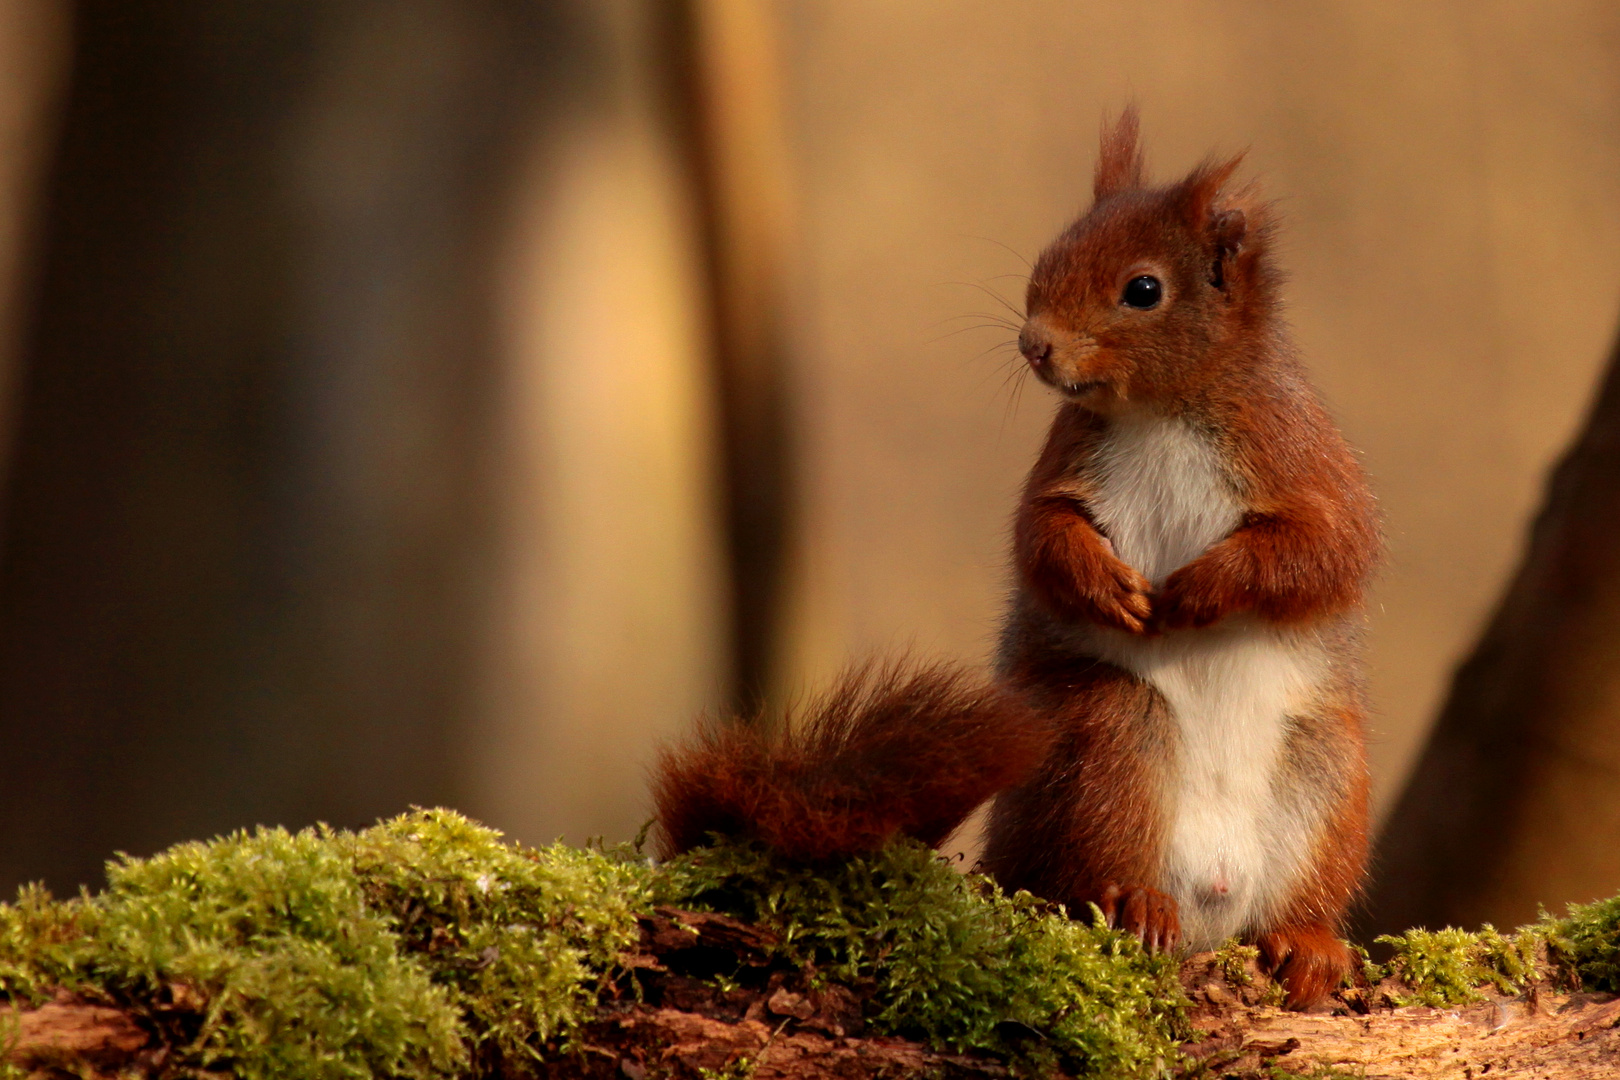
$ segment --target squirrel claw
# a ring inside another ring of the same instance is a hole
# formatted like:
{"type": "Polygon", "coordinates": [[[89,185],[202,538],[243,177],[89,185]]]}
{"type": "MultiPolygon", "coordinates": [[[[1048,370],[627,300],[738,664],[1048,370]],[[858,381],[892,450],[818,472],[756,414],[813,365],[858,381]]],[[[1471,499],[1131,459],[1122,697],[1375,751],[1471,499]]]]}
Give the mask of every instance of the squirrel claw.
{"type": "Polygon", "coordinates": [[[1303,1011],[1313,1007],[1340,985],[1352,968],[1353,960],[1350,950],[1328,925],[1317,923],[1277,930],[1261,935],[1256,941],[1260,951],[1262,965],[1283,985],[1286,994],[1285,1005],[1290,1010],[1303,1011]]]}
{"type": "Polygon", "coordinates": [[[1096,904],[1108,926],[1119,929],[1136,936],[1150,953],[1172,951],[1179,943],[1180,936],[1179,917],[1176,901],[1160,891],[1143,886],[1122,886],[1111,881],[1104,888],[1096,904]]]}
{"type": "Polygon", "coordinates": [[[1116,574],[1116,591],[1103,606],[1107,609],[1108,621],[1116,627],[1137,635],[1149,633],[1153,616],[1153,606],[1149,592],[1150,584],[1131,568],[1122,564],[1116,574]]]}
{"type": "Polygon", "coordinates": [[[1150,625],[1146,616],[1139,616],[1120,606],[1113,613],[1112,623],[1118,628],[1130,633],[1140,635],[1148,633],[1150,625]]]}

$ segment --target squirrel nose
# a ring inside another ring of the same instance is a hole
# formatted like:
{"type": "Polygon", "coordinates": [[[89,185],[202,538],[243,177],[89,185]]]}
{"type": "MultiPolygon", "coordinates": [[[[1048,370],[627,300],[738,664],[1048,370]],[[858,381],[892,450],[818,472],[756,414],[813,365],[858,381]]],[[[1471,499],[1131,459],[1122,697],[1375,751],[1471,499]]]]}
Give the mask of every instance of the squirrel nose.
{"type": "Polygon", "coordinates": [[[1019,350],[1033,368],[1040,369],[1048,363],[1052,355],[1053,347],[1051,340],[1045,332],[1026,323],[1019,334],[1018,343],[1019,350]]]}

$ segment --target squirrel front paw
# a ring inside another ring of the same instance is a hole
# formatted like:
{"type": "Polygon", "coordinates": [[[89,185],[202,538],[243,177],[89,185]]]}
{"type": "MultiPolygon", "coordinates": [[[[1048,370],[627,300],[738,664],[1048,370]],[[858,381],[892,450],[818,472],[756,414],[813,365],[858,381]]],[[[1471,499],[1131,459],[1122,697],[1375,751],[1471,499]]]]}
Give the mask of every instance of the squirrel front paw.
{"type": "Polygon", "coordinates": [[[1100,579],[1087,597],[1092,607],[1092,618],[1103,625],[1135,634],[1142,634],[1148,631],[1153,612],[1150,582],[1131,566],[1115,558],[1112,563],[1101,568],[1100,579]]]}
{"type": "Polygon", "coordinates": [[[1125,885],[1110,882],[1105,885],[1100,896],[1095,902],[1108,926],[1122,930],[1137,937],[1150,952],[1171,951],[1179,944],[1180,934],[1178,905],[1173,898],[1157,890],[1143,886],[1125,885]]]}
{"type": "Polygon", "coordinates": [[[1148,632],[1152,612],[1151,583],[1132,567],[1106,552],[1098,551],[1083,559],[1033,562],[1025,568],[1026,581],[1034,594],[1053,614],[1066,621],[1084,621],[1140,635],[1148,632]]]}
{"type": "Polygon", "coordinates": [[[1149,626],[1150,632],[1207,627],[1233,611],[1237,605],[1232,597],[1206,571],[1206,567],[1195,561],[1170,575],[1162,588],[1152,599],[1152,616],[1149,626]]]}

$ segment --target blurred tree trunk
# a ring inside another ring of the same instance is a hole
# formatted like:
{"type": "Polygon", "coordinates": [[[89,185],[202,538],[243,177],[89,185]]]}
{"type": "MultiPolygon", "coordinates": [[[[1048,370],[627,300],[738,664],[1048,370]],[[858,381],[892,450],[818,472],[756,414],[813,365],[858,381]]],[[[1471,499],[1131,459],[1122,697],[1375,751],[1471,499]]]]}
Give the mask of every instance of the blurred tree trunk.
{"type": "Polygon", "coordinates": [[[5,434],[9,432],[14,411],[12,390],[16,379],[18,327],[30,296],[43,172],[53,144],[61,94],[67,80],[69,32],[67,0],[0,0],[0,477],[4,476],[10,444],[5,434]]]}
{"type": "Polygon", "coordinates": [[[1382,834],[1369,920],[1378,932],[1444,924],[1513,926],[1536,917],[1538,903],[1558,912],[1566,901],[1584,902],[1620,891],[1620,351],[1618,344],[1586,425],[1553,473],[1523,561],[1474,653],[1458,669],[1449,699],[1410,781],[1382,834]]]}
{"type": "Polygon", "coordinates": [[[673,125],[685,155],[701,223],[715,361],[724,522],[731,596],[732,697],[744,711],[780,692],[789,592],[790,539],[797,524],[794,494],[797,464],[791,419],[788,343],[787,277],[794,227],[775,12],[754,0],[667,0],[658,7],[667,60],[673,125]]]}
{"type": "Polygon", "coordinates": [[[491,375],[490,266],[514,145],[530,140],[536,121],[578,102],[595,46],[586,17],[564,0],[84,0],[76,10],[73,75],[48,194],[38,308],[26,341],[0,574],[0,886],[40,876],[59,887],[98,879],[101,859],[256,822],[352,824],[452,796],[450,722],[466,711],[485,553],[484,484],[491,375]]]}

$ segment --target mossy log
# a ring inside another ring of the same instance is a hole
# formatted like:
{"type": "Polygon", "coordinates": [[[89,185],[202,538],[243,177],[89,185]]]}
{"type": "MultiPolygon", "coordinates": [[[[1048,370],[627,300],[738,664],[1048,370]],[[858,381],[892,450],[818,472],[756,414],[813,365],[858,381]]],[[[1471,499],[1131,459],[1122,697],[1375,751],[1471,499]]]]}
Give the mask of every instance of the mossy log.
{"type": "Polygon", "coordinates": [[[112,864],[106,893],[57,902],[29,889],[0,915],[0,1078],[122,1077],[522,1077],[719,1080],[914,1076],[1287,1077],[1608,1077],[1620,1075],[1620,900],[1587,906],[1516,932],[1415,931],[1386,941],[1393,953],[1312,1013],[1287,1013],[1251,949],[1238,945],[1178,961],[1146,955],[1132,939],[952,870],[924,848],[903,844],[868,859],[820,867],[789,866],[752,847],[720,847],[654,868],[633,850],[524,849],[447,811],[412,813],[362,833],[258,831],[112,864]]]}
{"type": "MultiPolygon", "coordinates": [[[[1183,965],[1183,985],[1197,1005],[1192,1018],[1200,1035],[1184,1044],[1175,1072],[1186,1077],[1361,1077],[1367,1080],[1481,1077],[1594,1079],[1620,1076],[1620,998],[1607,994],[1542,992],[1529,995],[1493,995],[1463,1007],[1394,1006],[1402,986],[1350,993],[1309,1014],[1278,1009],[1269,982],[1252,967],[1245,982],[1233,984],[1214,954],[1198,954],[1183,965]]],[[[951,1054],[905,1038],[862,1035],[853,995],[837,985],[807,993],[786,989],[723,992],[694,984],[664,986],[663,1004],[631,1003],[607,1007],[587,1025],[579,1048],[546,1067],[553,1078],[611,1078],[751,1076],[757,1080],[845,1079],[917,1075],[1007,1077],[1008,1063],[992,1055],[951,1054]]],[[[130,1011],[64,998],[21,1012],[8,1059],[34,1077],[161,1076],[170,1052],[130,1011]]],[[[663,967],[655,944],[636,958],[650,970],[663,967]]]]}

